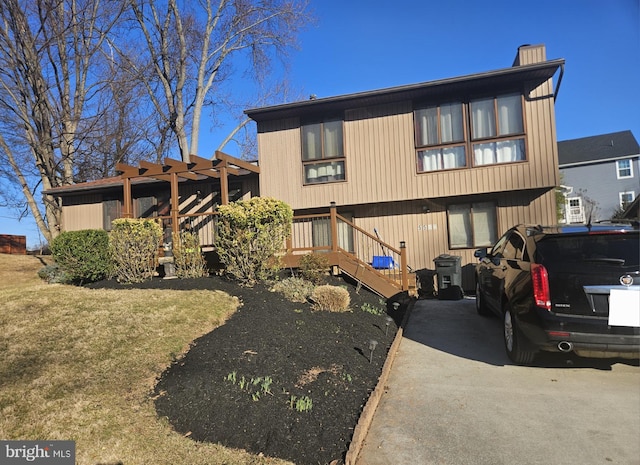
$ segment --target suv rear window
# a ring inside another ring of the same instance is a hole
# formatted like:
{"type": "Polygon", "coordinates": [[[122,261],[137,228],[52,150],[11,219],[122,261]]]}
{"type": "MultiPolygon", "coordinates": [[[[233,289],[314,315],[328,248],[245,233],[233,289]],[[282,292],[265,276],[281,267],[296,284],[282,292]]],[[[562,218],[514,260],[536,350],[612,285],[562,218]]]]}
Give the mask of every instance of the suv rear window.
{"type": "Polygon", "coordinates": [[[603,265],[631,267],[638,267],[640,262],[640,243],[638,233],[629,233],[613,234],[574,235],[558,235],[548,236],[538,241],[536,249],[536,261],[541,264],[550,265],[569,262],[586,262],[603,265]]]}

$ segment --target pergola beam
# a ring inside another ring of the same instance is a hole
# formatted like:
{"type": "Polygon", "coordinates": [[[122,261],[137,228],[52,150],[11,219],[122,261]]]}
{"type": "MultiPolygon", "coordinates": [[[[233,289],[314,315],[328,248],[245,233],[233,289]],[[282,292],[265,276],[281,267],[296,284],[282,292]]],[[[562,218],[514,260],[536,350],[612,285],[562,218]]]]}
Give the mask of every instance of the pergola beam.
{"type": "Polygon", "coordinates": [[[222,205],[229,203],[229,184],[228,175],[241,176],[243,170],[259,174],[260,170],[258,166],[216,150],[215,154],[216,158],[211,160],[194,155],[190,155],[190,162],[184,162],[180,160],[165,158],[161,164],[140,160],[138,168],[122,163],[116,164],[116,170],[120,172],[123,180],[124,197],[123,216],[130,219],[133,215],[133,203],[131,191],[131,179],[136,178],[151,178],[170,182],[171,198],[171,206],[172,230],[177,234],[179,211],[179,193],[178,186],[180,178],[197,181],[209,178],[220,178],[220,191],[222,205]]]}

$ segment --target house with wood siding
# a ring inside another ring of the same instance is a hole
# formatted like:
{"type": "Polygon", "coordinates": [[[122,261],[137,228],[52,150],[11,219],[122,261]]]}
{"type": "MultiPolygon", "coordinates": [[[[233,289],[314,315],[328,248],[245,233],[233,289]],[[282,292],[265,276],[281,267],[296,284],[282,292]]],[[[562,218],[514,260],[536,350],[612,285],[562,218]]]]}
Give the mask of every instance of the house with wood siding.
{"type": "MultiPolygon", "coordinates": [[[[555,188],[559,183],[556,129],[554,105],[564,67],[564,59],[547,60],[544,45],[527,45],[519,48],[512,67],[429,82],[246,110],[246,114],[257,123],[261,195],[278,198],[290,204],[297,215],[312,215],[335,203],[339,216],[359,229],[383,238],[386,243],[404,246],[408,266],[415,270],[434,268],[434,259],[443,254],[460,256],[463,272],[463,288],[473,289],[473,253],[476,248],[489,246],[508,228],[519,223],[556,224],[555,188]]],[[[348,227],[339,232],[340,247],[372,260],[386,252],[373,243],[364,251],[348,227]]],[[[326,224],[319,221],[307,227],[313,246],[321,246],[327,242],[326,224]]]]}
{"type": "Polygon", "coordinates": [[[295,219],[291,239],[284,245],[286,265],[295,266],[302,253],[327,252],[331,265],[387,297],[411,288],[407,272],[434,268],[434,259],[444,254],[459,256],[463,269],[462,288],[473,289],[474,249],[492,244],[504,231],[516,223],[556,223],[555,188],[559,182],[554,104],[565,64],[563,59],[547,60],[544,45],[520,46],[512,66],[503,69],[410,85],[246,110],[246,114],[257,122],[259,161],[254,165],[218,152],[211,161],[194,156],[189,164],[166,158],[163,164],[141,162],[139,167],[119,165],[120,177],[51,189],[46,193],[57,197],[63,208],[61,231],[94,228],[110,229],[111,220],[121,217],[154,217],[175,230],[187,228],[197,231],[204,249],[215,247],[215,206],[237,199],[260,195],[283,200],[294,209],[295,219]]]}

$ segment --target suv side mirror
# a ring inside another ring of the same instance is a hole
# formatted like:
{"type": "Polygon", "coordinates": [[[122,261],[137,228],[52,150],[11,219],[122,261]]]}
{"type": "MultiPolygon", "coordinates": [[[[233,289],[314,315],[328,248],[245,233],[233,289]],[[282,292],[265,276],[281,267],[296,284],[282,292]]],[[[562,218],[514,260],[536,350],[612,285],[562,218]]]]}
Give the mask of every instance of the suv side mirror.
{"type": "Polygon", "coordinates": [[[488,256],[487,248],[483,248],[481,249],[477,249],[474,253],[474,257],[475,257],[481,260],[486,257],[488,256]]]}

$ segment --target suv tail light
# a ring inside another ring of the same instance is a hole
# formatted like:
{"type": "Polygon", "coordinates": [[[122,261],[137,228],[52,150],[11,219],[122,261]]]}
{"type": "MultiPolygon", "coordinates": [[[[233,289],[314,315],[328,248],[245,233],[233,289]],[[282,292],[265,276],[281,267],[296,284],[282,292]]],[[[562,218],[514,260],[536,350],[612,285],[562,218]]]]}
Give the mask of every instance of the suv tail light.
{"type": "Polygon", "coordinates": [[[536,264],[532,264],[531,268],[531,272],[533,287],[533,294],[537,306],[550,311],[551,309],[550,295],[548,275],[546,268],[542,265],[536,264]]]}

